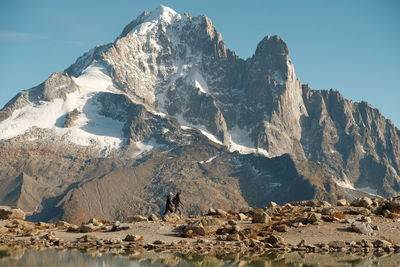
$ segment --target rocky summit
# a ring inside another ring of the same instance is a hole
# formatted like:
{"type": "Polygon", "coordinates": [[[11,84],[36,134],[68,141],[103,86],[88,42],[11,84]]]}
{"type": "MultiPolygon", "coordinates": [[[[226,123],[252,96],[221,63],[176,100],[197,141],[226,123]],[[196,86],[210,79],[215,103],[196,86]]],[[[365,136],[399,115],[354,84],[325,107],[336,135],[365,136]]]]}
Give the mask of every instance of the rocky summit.
{"type": "Polygon", "coordinates": [[[259,43],[253,56],[244,61],[226,46],[222,37],[208,17],[177,13],[168,7],[161,6],[150,12],[144,12],[126,26],[114,42],[95,47],[80,57],[63,72],[53,74],[40,85],[20,92],[4,106],[0,113],[0,205],[15,206],[26,211],[28,220],[64,220],[78,224],[95,216],[110,220],[123,220],[134,214],[158,214],[164,210],[165,195],[169,192],[181,192],[186,214],[199,214],[212,207],[228,210],[238,210],[247,206],[264,207],[270,200],[279,203],[315,199],[333,202],[339,199],[346,199],[350,202],[358,197],[390,197],[400,193],[400,131],[376,109],[365,102],[357,103],[347,100],[338,91],[314,90],[297,80],[286,43],[278,36],[266,36],[259,43]]]}

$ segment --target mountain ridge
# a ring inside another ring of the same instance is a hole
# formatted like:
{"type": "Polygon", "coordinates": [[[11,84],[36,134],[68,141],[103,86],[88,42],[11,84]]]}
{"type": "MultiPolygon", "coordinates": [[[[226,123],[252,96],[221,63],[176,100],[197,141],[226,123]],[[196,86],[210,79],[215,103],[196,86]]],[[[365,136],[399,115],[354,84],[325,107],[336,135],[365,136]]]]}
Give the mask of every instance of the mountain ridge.
{"type": "MultiPolygon", "coordinates": [[[[0,144],[7,155],[0,163],[6,171],[0,171],[0,185],[24,172],[35,180],[52,188],[50,196],[41,195],[42,203],[35,217],[53,219],[42,211],[56,206],[61,209],[57,215],[79,220],[91,212],[100,212],[109,218],[123,216],[117,212],[158,211],[162,209],[162,200],[153,193],[168,193],[168,185],[152,187],[154,191],[146,191],[148,184],[139,177],[123,178],[125,173],[139,169],[144,173],[143,166],[163,166],[162,162],[172,157],[175,167],[183,171],[182,177],[189,178],[190,172],[198,173],[197,186],[213,191],[217,184],[209,181],[216,179],[233,185],[220,187],[227,194],[219,199],[228,208],[228,199],[240,198],[242,205],[260,203],[242,195],[246,187],[245,176],[249,183],[254,176],[259,185],[268,180],[265,191],[281,201],[286,189],[275,185],[287,179],[274,172],[270,175],[266,170],[260,174],[255,167],[258,157],[277,158],[290,154],[294,179],[305,179],[310,185],[303,184],[296,190],[288,183],[284,183],[288,190],[300,199],[302,190],[309,193],[303,196],[333,201],[339,197],[353,198],[357,190],[384,196],[396,195],[400,190],[400,145],[399,130],[376,110],[363,102],[355,103],[346,99],[336,91],[314,90],[297,80],[286,43],[278,36],[266,36],[259,42],[253,56],[244,60],[228,49],[210,19],[205,16],[181,15],[162,5],[153,12],[144,12],[126,26],[119,37],[112,43],[95,47],[80,57],[62,73],[54,73],[43,83],[14,97],[0,112],[0,144]],[[90,193],[92,187],[88,183],[96,184],[107,175],[117,184],[137,183],[147,196],[135,191],[136,204],[94,208],[92,202],[101,196],[90,193]],[[217,172],[197,167],[219,154],[239,164],[246,153],[254,156],[241,168],[227,162],[217,167],[217,172]],[[174,153],[187,147],[194,147],[185,157],[197,159],[195,147],[208,151],[193,165],[174,153]],[[20,157],[16,163],[10,151],[16,150],[14,146],[23,147],[27,158],[20,157]],[[72,211],[81,201],[87,203],[80,216],[73,216],[72,211]],[[34,153],[37,148],[52,152],[42,160],[34,153]],[[84,192],[80,197],[72,198],[73,192],[84,192]],[[80,172],[68,177],[69,169],[80,172]],[[50,162],[48,169],[41,170],[46,161],[50,162]],[[92,164],[98,164],[100,170],[94,171],[92,164]],[[58,170],[59,178],[53,178],[54,170],[58,170]],[[143,202],[149,204],[152,210],[145,209],[143,202]],[[63,162],[56,168],[56,161],[63,162]]],[[[162,176],[182,192],[189,191],[189,183],[180,183],[168,165],[158,176],[162,176]]],[[[207,208],[199,204],[200,198],[195,197],[190,212],[207,208]]],[[[258,199],[274,200],[260,194],[258,199]]],[[[208,202],[211,195],[203,192],[208,202]]],[[[258,187],[252,183],[251,191],[258,187]]]]}

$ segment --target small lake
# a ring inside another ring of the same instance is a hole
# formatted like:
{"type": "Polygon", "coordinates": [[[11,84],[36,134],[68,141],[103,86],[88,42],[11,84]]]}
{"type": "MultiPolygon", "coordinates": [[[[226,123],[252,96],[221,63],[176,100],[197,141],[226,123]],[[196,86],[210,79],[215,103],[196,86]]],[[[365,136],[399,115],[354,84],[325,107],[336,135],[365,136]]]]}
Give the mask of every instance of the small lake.
{"type": "Polygon", "coordinates": [[[276,254],[246,256],[244,255],[223,255],[219,256],[170,254],[162,252],[158,253],[154,252],[135,256],[115,256],[111,254],[93,254],[83,253],[77,250],[63,250],[49,249],[43,250],[19,249],[0,249],[0,267],[11,267],[40,267],[55,266],[59,267],[70,266],[79,267],[94,266],[98,267],[115,266],[183,266],[205,266],[209,267],[216,266],[278,266],[276,267],[289,266],[293,267],[298,266],[306,267],[317,266],[380,266],[391,267],[400,266],[400,254],[389,255],[383,254],[357,255],[335,254],[302,254],[298,253],[276,254]]]}

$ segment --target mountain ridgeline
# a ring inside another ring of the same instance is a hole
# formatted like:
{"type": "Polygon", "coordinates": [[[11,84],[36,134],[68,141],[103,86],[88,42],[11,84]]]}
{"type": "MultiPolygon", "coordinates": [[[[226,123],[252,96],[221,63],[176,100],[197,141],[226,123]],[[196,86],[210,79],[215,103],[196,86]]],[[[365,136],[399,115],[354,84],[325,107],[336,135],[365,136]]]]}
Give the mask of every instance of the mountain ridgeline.
{"type": "Polygon", "coordinates": [[[95,47],[80,57],[62,73],[55,73],[38,86],[22,91],[6,104],[0,113],[0,204],[17,206],[30,212],[32,220],[64,219],[77,223],[91,217],[121,220],[135,213],[149,214],[163,212],[165,194],[181,190],[187,213],[200,213],[210,207],[233,209],[249,206],[263,206],[269,201],[283,202],[315,198],[330,201],[370,194],[384,196],[398,195],[400,191],[400,131],[366,102],[356,103],[345,99],[338,91],[314,90],[297,80],[286,43],[278,36],[267,36],[259,43],[253,56],[245,60],[240,58],[224,44],[222,37],[207,16],[180,15],[168,7],[161,6],[151,12],[145,12],[126,26],[113,43],[95,47]]]}

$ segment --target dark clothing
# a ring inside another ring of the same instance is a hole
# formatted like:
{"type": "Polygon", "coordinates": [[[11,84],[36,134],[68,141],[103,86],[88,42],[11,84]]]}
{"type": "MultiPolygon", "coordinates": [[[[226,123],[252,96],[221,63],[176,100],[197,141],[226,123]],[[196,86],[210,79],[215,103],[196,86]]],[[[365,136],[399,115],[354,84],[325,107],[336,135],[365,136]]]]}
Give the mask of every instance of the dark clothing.
{"type": "Polygon", "coordinates": [[[174,206],[173,202],[172,197],[171,195],[168,195],[166,201],[166,208],[164,214],[165,216],[168,212],[173,213],[174,211],[174,206]]]}
{"type": "Polygon", "coordinates": [[[175,212],[179,212],[179,215],[183,214],[182,213],[181,208],[182,205],[183,207],[183,204],[180,199],[180,195],[178,192],[175,197],[173,199],[173,204],[175,208],[175,212]]]}

